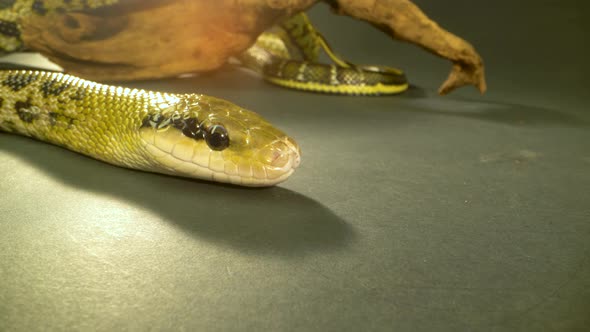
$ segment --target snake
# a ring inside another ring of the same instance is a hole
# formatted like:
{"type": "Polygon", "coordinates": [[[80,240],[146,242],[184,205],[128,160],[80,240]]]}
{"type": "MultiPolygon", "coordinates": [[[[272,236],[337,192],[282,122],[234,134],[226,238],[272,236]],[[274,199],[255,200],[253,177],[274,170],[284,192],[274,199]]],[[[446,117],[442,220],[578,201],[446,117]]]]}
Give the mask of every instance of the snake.
{"type": "MultiPolygon", "coordinates": [[[[21,135],[62,147],[113,165],[144,171],[251,187],[273,186],[288,179],[301,162],[301,151],[296,141],[256,113],[225,100],[201,94],[176,94],[103,84],[63,73],[30,68],[6,66],[0,69],[0,131],[21,135]]],[[[278,31],[262,33],[255,44],[236,58],[242,65],[259,73],[270,82],[293,89],[342,94],[397,94],[408,88],[404,73],[394,68],[355,65],[339,58],[304,14],[298,14],[279,24],[278,31]],[[334,64],[322,64],[317,61],[322,49],[334,64]],[[300,59],[294,57],[298,51],[300,59]]],[[[70,11],[94,9],[118,4],[121,0],[0,0],[0,55],[25,50],[20,34],[20,18],[29,15],[44,15],[51,11],[70,11]]]]}
{"type": "Polygon", "coordinates": [[[293,89],[334,94],[349,95],[389,95],[402,93],[407,90],[409,86],[404,72],[396,68],[381,66],[362,66],[354,64],[337,55],[320,32],[313,25],[305,13],[299,13],[279,23],[275,31],[262,33],[255,44],[238,57],[242,64],[258,73],[265,79],[274,84],[293,89]],[[322,50],[333,64],[324,64],[319,62],[322,50]]]}

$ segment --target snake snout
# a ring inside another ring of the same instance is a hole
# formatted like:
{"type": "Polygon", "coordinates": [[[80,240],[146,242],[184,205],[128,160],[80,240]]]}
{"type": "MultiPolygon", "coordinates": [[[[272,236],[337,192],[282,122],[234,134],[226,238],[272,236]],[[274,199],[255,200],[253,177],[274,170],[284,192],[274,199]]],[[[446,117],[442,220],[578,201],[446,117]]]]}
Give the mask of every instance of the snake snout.
{"type": "Polygon", "coordinates": [[[281,139],[278,139],[259,151],[259,155],[266,165],[271,169],[286,171],[298,167],[300,162],[300,150],[297,144],[291,138],[285,138],[281,139]]]}
{"type": "Polygon", "coordinates": [[[293,173],[300,163],[300,150],[295,141],[287,137],[281,137],[260,149],[257,158],[262,164],[266,177],[265,184],[275,184],[283,181],[293,173]]]}

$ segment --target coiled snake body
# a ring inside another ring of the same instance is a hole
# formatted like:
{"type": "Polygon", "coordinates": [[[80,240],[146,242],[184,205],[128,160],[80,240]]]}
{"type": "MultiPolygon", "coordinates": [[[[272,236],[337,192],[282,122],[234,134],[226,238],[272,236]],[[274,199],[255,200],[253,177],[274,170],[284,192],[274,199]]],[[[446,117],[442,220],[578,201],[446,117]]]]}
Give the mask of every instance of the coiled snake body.
{"type": "MultiPolygon", "coordinates": [[[[27,136],[63,147],[115,165],[142,170],[248,186],[271,186],[287,179],[300,163],[300,150],[295,141],[256,114],[224,100],[197,94],[178,95],[103,85],[60,73],[31,70],[0,70],[0,130],[27,136]]],[[[257,44],[239,57],[243,65],[255,70],[271,82],[292,88],[325,92],[351,94],[385,94],[398,93],[408,88],[405,78],[399,70],[380,67],[358,67],[338,58],[302,13],[282,23],[280,33],[263,33],[257,44]],[[334,65],[317,64],[321,48],[334,61],[334,65]],[[303,61],[292,59],[293,48],[300,52],[303,61]]],[[[41,15],[51,10],[80,10],[116,4],[119,0],[75,0],[63,1],[17,0],[0,0],[0,53],[19,51],[23,46],[19,36],[18,18],[23,15],[41,15]]]]}

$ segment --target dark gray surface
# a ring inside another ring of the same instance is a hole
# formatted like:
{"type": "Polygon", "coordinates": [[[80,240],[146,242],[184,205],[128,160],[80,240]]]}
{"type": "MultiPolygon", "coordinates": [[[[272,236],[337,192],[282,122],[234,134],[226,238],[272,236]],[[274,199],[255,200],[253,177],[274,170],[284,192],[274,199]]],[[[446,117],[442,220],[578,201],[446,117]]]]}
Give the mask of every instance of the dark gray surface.
{"type": "Polygon", "coordinates": [[[46,144],[0,133],[0,330],[89,329],[326,330],[469,331],[584,331],[590,324],[590,140],[588,104],[588,49],[582,39],[588,30],[581,1],[420,1],[416,2],[440,24],[473,42],[487,62],[490,92],[482,97],[470,88],[441,99],[433,93],[449,71],[448,64],[412,46],[395,43],[364,24],[330,15],[323,6],[313,10],[313,18],[339,51],[357,62],[392,64],[404,68],[417,87],[402,97],[362,98],[307,94],[278,88],[231,68],[213,75],[187,79],[137,83],[141,87],[180,92],[198,91],[222,97],[259,112],[298,140],[304,153],[302,166],[289,181],[274,189],[252,190],[216,185],[116,168],[46,144]]]}

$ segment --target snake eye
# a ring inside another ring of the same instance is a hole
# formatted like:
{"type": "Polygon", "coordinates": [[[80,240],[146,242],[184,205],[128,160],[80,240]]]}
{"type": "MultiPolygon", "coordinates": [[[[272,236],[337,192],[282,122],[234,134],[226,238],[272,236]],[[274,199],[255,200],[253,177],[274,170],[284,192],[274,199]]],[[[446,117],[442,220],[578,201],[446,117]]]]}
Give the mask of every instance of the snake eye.
{"type": "Polygon", "coordinates": [[[213,150],[219,151],[223,150],[228,147],[230,142],[229,137],[227,131],[223,126],[219,125],[212,125],[208,130],[206,137],[205,137],[207,145],[213,150]]]}

